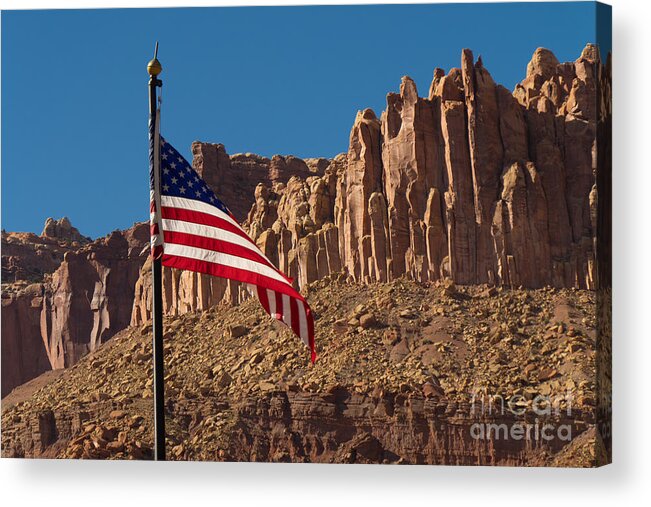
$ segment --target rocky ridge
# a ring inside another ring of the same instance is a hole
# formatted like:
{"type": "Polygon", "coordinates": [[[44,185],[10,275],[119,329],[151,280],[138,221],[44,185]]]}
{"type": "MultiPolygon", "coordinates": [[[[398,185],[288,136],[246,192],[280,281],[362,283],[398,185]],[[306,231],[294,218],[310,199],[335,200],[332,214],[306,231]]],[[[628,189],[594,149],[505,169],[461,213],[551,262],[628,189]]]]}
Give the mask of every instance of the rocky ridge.
{"type": "Polygon", "coordinates": [[[18,281],[41,282],[45,274],[54,272],[62,262],[65,252],[76,249],[90,242],[90,238],[82,236],[76,228],[72,227],[68,218],[65,217],[57,221],[51,218],[47,219],[42,233],[39,237],[33,233],[9,232],[2,230],[2,283],[8,283],[18,281]]]}
{"type": "MultiPolygon", "coordinates": [[[[284,179],[263,178],[253,191],[255,199],[244,224],[263,252],[301,287],[344,268],[356,281],[366,283],[391,281],[404,275],[422,282],[451,278],[455,283],[536,288],[547,286],[596,290],[599,283],[595,259],[599,196],[596,168],[599,151],[608,151],[609,136],[596,137],[610,117],[610,61],[603,63],[595,46],[588,44],[576,61],[560,64],[549,50],[538,48],[530,61],[525,79],[512,92],[495,83],[481,61],[468,50],[462,52],[460,69],[435,70],[428,97],[419,97],[414,81],[404,76],[398,93],[388,93],[387,108],[379,118],[369,108],[358,113],[351,131],[348,153],[320,162],[320,167],[306,175],[304,169],[284,179]]],[[[207,308],[220,301],[238,302],[249,295],[233,283],[213,282],[207,277],[167,272],[165,312],[173,314],[207,308]]],[[[220,184],[238,173],[219,161],[228,159],[221,145],[194,144],[194,165],[219,194],[220,184]]],[[[136,293],[131,325],[147,322],[150,291],[147,272],[143,270],[136,293]]]]}
{"type": "MultiPolygon", "coordinates": [[[[319,359],[312,366],[290,331],[267,316],[252,299],[235,308],[218,308],[166,318],[165,348],[168,445],[168,460],[232,460],[359,463],[407,463],[593,466],[605,458],[595,429],[594,370],[595,292],[572,289],[504,289],[485,286],[456,287],[451,282],[419,283],[404,278],[387,283],[358,284],[343,275],[332,275],[305,287],[317,317],[319,359]],[[515,424],[533,420],[566,427],[573,439],[474,439],[473,424],[515,424]],[[516,396],[520,416],[508,410],[486,413],[485,396],[516,396]],[[549,413],[533,413],[534,407],[548,402],[549,413]]],[[[55,378],[46,378],[37,390],[24,385],[2,401],[2,456],[152,459],[151,326],[124,330],[55,378]]]]}

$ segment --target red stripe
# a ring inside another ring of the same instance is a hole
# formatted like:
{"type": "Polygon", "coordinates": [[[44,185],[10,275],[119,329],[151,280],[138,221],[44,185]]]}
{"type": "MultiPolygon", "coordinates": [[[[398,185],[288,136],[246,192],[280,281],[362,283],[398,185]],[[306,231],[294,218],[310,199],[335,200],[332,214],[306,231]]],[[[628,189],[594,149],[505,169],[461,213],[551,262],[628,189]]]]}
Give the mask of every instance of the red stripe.
{"type": "Polygon", "coordinates": [[[304,303],[306,312],[308,328],[309,343],[309,347],[311,352],[311,361],[313,365],[317,358],[315,349],[314,336],[314,322],[312,313],[311,309],[307,303],[304,303]]]}
{"type": "Polygon", "coordinates": [[[151,200],[153,201],[150,201],[150,213],[155,213],[156,209],[155,201],[151,200]]]}
{"type": "Polygon", "coordinates": [[[267,290],[261,286],[257,286],[257,292],[259,300],[261,304],[267,313],[270,314],[270,310],[269,303],[267,295],[267,290]]]}
{"type": "Polygon", "coordinates": [[[290,298],[291,322],[291,326],[295,334],[302,339],[300,329],[300,320],[298,312],[298,301],[294,298],[290,298]]]}
{"type": "Polygon", "coordinates": [[[227,241],[187,233],[164,230],[164,242],[200,248],[211,251],[223,253],[250,260],[267,266],[281,275],[285,278],[283,274],[264,256],[259,252],[255,252],[245,247],[231,243],[227,241]]]}
{"type": "Polygon", "coordinates": [[[178,208],[163,206],[161,212],[162,218],[167,219],[183,221],[198,224],[209,226],[228,231],[237,234],[255,245],[253,241],[243,230],[228,221],[209,214],[197,211],[189,210],[182,208],[178,208]]]}
{"type": "Polygon", "coordinates": [[[291,286],[278,280],[256,273],[241,269],[205,261],[174,255],[164,254],[162,260],[162,264],[169,267],[188,270],[225,278],[264,287],[286,294],[291,297],[304,301],[304,297],[291,286]]]}
{"type": "Polygon", "coordinates": [[[151,248],[151,255],[153,259],[157,259],[163,254],[163,250],[162,246],[158,245],[151,248]]]}
{"type": "Polygon", "coordinates": [[[151,236],[158,236],[159,232],[158,225],[158,223],[154,223],[150,224],[150,232],[151,236]]]}

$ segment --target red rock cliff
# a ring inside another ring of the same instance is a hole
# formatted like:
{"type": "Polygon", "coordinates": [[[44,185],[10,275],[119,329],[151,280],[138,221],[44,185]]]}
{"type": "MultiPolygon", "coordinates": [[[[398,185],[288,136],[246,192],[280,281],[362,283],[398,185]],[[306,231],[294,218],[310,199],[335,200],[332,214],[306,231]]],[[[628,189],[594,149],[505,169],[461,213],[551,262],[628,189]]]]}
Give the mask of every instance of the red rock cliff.
{"type": "Polygon", "coordinates": [[[126,231],[115,231],[108,236],[90,243],[71,227],[67,220],[55,221],[49,219],[42,236],[18,233],[3,234],[3,270],[14,268],[15,277],[25,273],[29,276],[40,275],[41,282],[29,285],[24,280],[2,286],[2,397],[15,387],[50,369],[64,368],[76,363],[80,358],[129,324],[133,303],[134,288],[140,269],[146,258],[149,239],[148,224],[139,224],[126,231]],[[5,241],[9,248],[9,255],[5,249],[5,241]]]}
{"type": "MultiPolygon", "coordinates": [[[[597,207],[596,160],[598,124],[610,116],[610,96],[600,90],[610,84],[610,64],[602,63],[596,46],[588,45],[576,61],[560,64],[549,50],[540,48],[534,53],[525,78],[512,92],[495,83],[480,59],[475,60],[471,51],[462,50],[460,69],[435,70],[427,99],[419,96],[414,81],[404,76],[398,93],[388,93],[386,109],[379,118],[369,108],[358,113],[351,131],[348,151],[307,174],[303,162],[293,158],[295,168],[272,171],[273,161],[248,155],[228,158],[221,145],[194,144],[195,165],[220,196],[233,198],[239,214],[244,200],[237,174],[243,171],[260,184],[253,190],[253,181],[246,182],[255,198],[245,224],[264,253],[301,287],[342,268],[357,282],[389,281],[404,275],[420,281],[433,281],[448,277],[461,284],[483,283],[534,288],[547,286],[595,289],[598,283],[595,258],[597,207]],[[243,156],[248,165],[232,170],[243,156]]],[[[168,273],[166,279],[166,312],[175,313],[206,308],[226,298],[231,303],[247,296],[235,284],[192,274],[168,273]]],[[[150,317],[147,273],[138,282],[131,324],[139,324],[150,317]]]]}

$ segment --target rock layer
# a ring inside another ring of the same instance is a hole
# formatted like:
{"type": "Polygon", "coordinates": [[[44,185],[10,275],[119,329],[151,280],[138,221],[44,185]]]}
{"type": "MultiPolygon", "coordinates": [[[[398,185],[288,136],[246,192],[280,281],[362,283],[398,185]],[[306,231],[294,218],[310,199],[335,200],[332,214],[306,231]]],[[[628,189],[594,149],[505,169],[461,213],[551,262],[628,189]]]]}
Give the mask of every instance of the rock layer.
{"type": "Polygon", "coordinates": [[[327,163],[326,159],[302,159],[292,156],[274,155],[271,159],[250,153],[242,154],[228,155],[225,150],[224,145],[196,142],[192,144],[193,166],[200,176],[214,189],[218,189],[220,198],[228,205],[230,210],[239,221],[244,221],[253,202],[254,191],[259,182],[269,186],[275,183],[286,183],[291,176],[297,175],[303,178],[322,172],[327,163]]]}

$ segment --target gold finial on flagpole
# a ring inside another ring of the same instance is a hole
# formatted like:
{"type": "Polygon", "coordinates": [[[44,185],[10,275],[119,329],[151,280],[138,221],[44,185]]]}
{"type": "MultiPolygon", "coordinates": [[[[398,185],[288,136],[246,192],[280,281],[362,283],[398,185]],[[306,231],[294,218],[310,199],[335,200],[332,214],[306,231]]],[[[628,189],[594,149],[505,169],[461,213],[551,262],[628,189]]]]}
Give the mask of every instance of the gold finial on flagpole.
{"type": "Polygon", "coordinates": [[[157,58],[158,44],[157,40],[155,47],[154,57],[147,65],[147,70],[150,76],[157,77],[162,71],[162,66],[157,58]]]}

